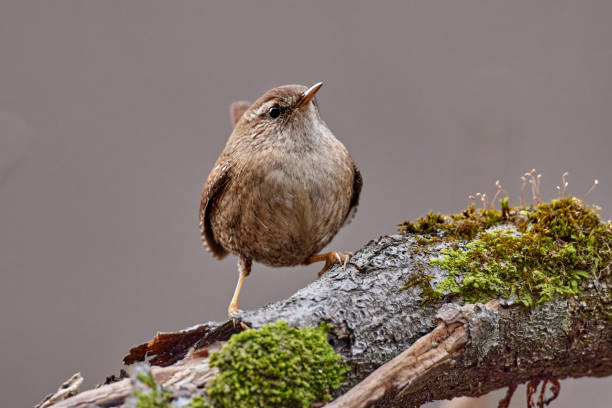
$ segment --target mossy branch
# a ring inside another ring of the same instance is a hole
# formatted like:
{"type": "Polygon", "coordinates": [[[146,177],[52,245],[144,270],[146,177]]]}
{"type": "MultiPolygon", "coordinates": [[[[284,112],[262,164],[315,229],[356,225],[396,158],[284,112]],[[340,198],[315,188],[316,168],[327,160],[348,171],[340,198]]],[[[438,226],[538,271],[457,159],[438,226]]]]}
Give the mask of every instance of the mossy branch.
{"type": "MultiPolygon", "coordinates": [[[[543,287],[532,286],[530,294],[551,296],[528,307],[518,297],[487,303],[465,304],[463,295],[476,296],[473,288],[437,293],[438,286],[452,277],[459,283],[463,275],[442,268],[431,260],[468,248],[465,244],[442,239],[441,228],[451,222],[447,217],[432,217],[421,225],[432,229],[433,235],[422,235],[409,232],[372,241],[356,252],[345,271],[342,266],[334,267],[321,278],[286,299],[240,315],[241,322],[256,328],[282,319],[292,327],[315,327],[324,321],[330,326],[329,341],[350,369],[336,397],[347,394],[330,403],[329,407],[414,407],[428,401],[463,396],[479,396],[495,389],[538,380],[588,376],[607,376],[612,374],[612,277],[609,270],[610,242],[593,242],[580,224],[572,225],[573,231],[565,230],[554,216],[550,225],[531,220],[531,213],[518,213],[513,208],[493,215],[501,219],[485,227],[473,224],[476,220],[467,212],[464,225],[453,224],[464,240],[480,240],[488,228],[514,217],[519,222],[534,223],[516,228],[524,236],[533,231],[546,237],[546,225],[557,228],[553,242],[546,240],[549,250],[565,251],[559,255],[576,270],[588,270],[590,274],[569,274],[567,280],[550,280],[570,289],[542,293],[543,287]],[[582,259],[567,248],[571,244],[582,259]],[[371,397],[362,398],[364,389],[371,397]],[[578,241],[591,246],[585,249],[578,241]]],[[[217,374],[209,365],[209,351],[217,350],[242,326],[234,322],[218,323],[211,322],[182,332],[159,334],[153,342],[134,348],[124,361],[148,360],[156,364],[151,370],[155,381],[176,395],[203,395],[207,382],[217,374]]],[[[129,392],[129,379],[74,396],[56,405],[60,407],[84,406],[85,401],[103,406],[118,405],[129,392]],[[109,387],[116,387],[123,397],[108,392],[109,387]]],[[[502,262],[502,272],[515,279],[513,266],[502,262]]],[[[537,258],[539,268],[551,273],[546,258],[537,258]]],[[[471,263],[455,264],[466,273],[475,272],[471,263]]],[[[489,299],[504,288],[484,288],[489,299]]]]}

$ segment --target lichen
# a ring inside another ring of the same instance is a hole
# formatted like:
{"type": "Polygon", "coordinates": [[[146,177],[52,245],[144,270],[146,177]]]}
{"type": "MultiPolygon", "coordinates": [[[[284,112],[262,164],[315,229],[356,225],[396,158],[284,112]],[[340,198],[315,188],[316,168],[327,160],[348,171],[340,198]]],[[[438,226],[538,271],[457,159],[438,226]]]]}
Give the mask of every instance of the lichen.
{"type": "Polygon", "coordinates": [[[332,392],[340,386],[348,367],[339,362],[340,357],[328,342],[327,337],[329,326],[323,323],[314,328],[308,327],[297,329],[289,327],[286,322],[279,322],[264,325],[259,329],[252,329],[233,335],[220,351],[210,355],[210,366],[219,368],[219,374],[206,384],[206,390],[212,406],[216,408],[235,407],[309,407],[315,402],[332,400],[332,392]]]}
{"type": "MultiPolygon", "coordinates": [[[[556,295],[566,296],[580,294],[583,280],[601,278],[609,275],[612,262],[612,229],[609,223],[602,223],[595,210],[576,198],[567,197],[525,208],[510,208],[506,199],[501,201],[501,211],[486,208],[477,210],[472,205],[460,214],[447,216],[431,213],[414,223],[404,222],[399,231],[433,235],[449,243],[449,248],[441,249],[441,256],[431,258],[430,263],[449,271],[449,275],[430,291],[425,291],[424,299],[430,300],[449,293],[458,295],[468,302],[485,302],[495,298],[514,299],[529,307],[550,300],[556,295]]],[[[407,286],[429,286],[429,278],[420,276],[411,278],[407,286]]]]}

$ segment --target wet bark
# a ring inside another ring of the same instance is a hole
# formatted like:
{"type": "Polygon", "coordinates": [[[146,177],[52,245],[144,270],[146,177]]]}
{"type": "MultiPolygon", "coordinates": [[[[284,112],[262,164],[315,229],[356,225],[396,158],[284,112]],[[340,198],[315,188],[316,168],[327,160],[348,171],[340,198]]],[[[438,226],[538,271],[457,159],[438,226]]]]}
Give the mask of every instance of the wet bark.
{"type": "MultiPolygon", "coordinates": [[[[311,326],[326,320],[332,327],[330,342],[352,368],[339,395],[347,393],[329,405],[333,407],[375,406],[380,407],[414,407],[426,402],[460,396],[480,396],[492,390],[537,379],[612,375],[612,279],[584,282],[584,293],[578,297],[558,298],[530,309],[518,304],[498,303],[463,305],[460,299],[446,298],[423,304],[423,289],[418,286],[406,288],[405,284],[416,274],[433,276],[432,286],[447,276],[447,272],[429,265],[429,258],[438,254],[443,245],[424,247],[416,243],[414,236],[384,236],[367,244],[355,254],[345,271],[342,266],[335,266],[321,278],[284,300],[241,314],[240,320],[253,328],[281,319],[296,327],[311,326]],[[375,397],[364,398],[364,390],[375,397]],[[373,375],[360,384],[369,374],[373,375]]],[[[217,347],[233,333],[241,330],[241,324],[210,322],[181,332],[161,334],[153,342],[133,348],[125,360],[126,364],[146,360],[164,368],[154,368],[153,373],[158,382],[168,385],[173,392],[201,393],[203,383],[194,386],[190,378],[207,378],[215,373],[208,368],[206,348],[217,347]],[[198,351],[185,358],[189,350],[194,348],[198,351]]],[[[117,387],[117,383],[83,393],[59,403],[58,407],[79,407],[79,400],[105,406],[118,404],[118,399],[104,387],[117,387]],[[96,392],[103,397],[95,399],[96,392]]],[[[129,382],[123,379],[120,402],[129,392],[129,382]]]]}

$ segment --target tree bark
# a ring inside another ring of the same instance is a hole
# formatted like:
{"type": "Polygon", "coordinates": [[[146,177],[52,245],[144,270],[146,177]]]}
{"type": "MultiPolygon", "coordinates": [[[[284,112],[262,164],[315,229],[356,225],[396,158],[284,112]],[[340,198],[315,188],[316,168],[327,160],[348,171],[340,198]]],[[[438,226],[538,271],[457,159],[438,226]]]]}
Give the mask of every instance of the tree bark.
{"type": "MultiPolygon", "coordinates": [[[[328,407],[415,407],[429,401],[465,396],[479,396],[496,389],[536,380],[589,376],[603,377],[612,374],[612,299],[610,274],[604,279],[584,282],[582,295],[555,299],[532,308],[506,302],[493,301],[486,304],[463,304],[460,298],[449,298],[423,303],[423,290],[418,287],[405,288],[406,282],[416,274],[433,276],[432,286],[445,278],[448,272],[429,265],[429,258],[438,255],[444,244],[427,247],[417,244],[414,236],[383,236],[367,244],[353,256],[345,271],[341,264],[334,267],[319,279],[284,300],[241,314],[240,321],[254,328],[281,319],[296,327],[313,326],[323,320],[332,326],[330,342],[352,368],[336,398],[328,407]]],[[[129,364],[145,359],[155,365],[153,373],[157,382],[167,385],[173,392],[201,393],[204,380],[215,374],[208,366],[207,349],[219,347],[232,334],[241,330],[241,324],[231,321],[223,323],[210,322],[181,332],[159,334],[153,342],[133,348],[124,361],[129,364]]],[[[119,405],[132,390],[128,379],[73,396],[55,405],[59,407],[85,406],[85,402],[102,406],[119,405]]]]}

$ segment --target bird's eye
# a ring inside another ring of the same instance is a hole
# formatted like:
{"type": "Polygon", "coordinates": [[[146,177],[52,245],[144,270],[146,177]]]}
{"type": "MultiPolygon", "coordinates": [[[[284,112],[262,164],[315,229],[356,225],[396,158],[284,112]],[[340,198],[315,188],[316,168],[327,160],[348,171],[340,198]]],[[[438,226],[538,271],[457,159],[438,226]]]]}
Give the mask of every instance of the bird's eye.
{"type": "Polygon", "coordinates": [[[269,110],[269,114],[271,116],[269,117],[276,118],[280,115],[281,111],[279,107],[275,105],[276,106],[272,106],[269,110]]]}

